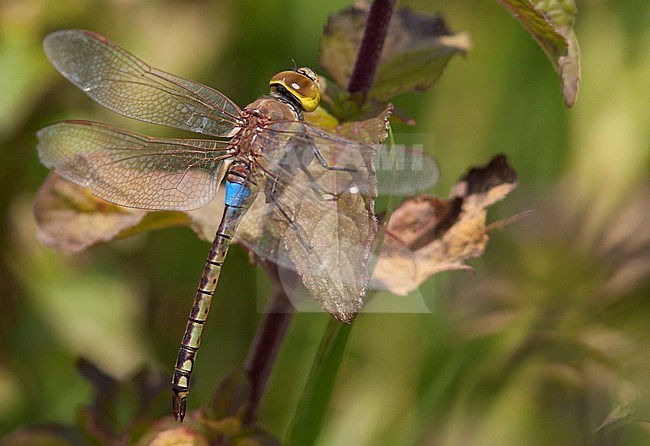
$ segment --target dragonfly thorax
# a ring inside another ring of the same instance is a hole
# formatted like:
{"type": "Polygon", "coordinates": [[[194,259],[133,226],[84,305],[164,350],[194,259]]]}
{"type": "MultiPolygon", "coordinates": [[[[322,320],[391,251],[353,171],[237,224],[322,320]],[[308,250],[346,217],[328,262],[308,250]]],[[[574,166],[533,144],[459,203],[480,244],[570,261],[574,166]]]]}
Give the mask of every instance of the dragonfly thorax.
{"type": "Polygon", "coordinates": [[[235,157],[247,163],[254,164],[257,159],[263,156],[263,152],[272,147],[284,147],[291,135],[287,134],[277,133],[271,130],[273,143],[269,145],[269,128],[275,124],[302,121],[302,115],[300,110],[294,103],[274,97],[266,97],[257,99],[243,110],[238,118],[239,122],[239,130],[231,140],[230,145],[235,157]],[[260,137],[263,132],[266,136],[260,137]]]}
{"type": "Polygon", "coordinates": [[[312,112],[318,107],[320,100],[320,88],[317,76],[314,71],[307,67],[301,67],[294,71],[284,71],[279,73],[272,77],[269,83],[272,94],[278,95],[288,100],[299,107],[306,112],[312,112]]]}

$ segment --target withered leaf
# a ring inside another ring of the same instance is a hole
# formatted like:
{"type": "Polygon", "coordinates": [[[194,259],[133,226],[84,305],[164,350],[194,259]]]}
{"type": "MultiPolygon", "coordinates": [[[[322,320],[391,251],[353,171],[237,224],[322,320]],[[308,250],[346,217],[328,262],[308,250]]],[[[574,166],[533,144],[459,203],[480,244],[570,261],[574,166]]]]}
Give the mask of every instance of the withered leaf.
{"type": "Polygon", "coordinates": [[[532,0],[497,0],[518,20],[537,42],[546,54],[557,74],[561,77],[565,106],[570,107],[576,102],[580,73],[579,58],[579,47],[573,28],[573,23],[577,10],[574,0],[554,0],[550,1],[532,0]]]}
{"type": "Polygon", "coordinates": [[[142,232],[174,226],[190,225],[203,240],[212,240],[217,227],[223,207],[223,196],[218,194],[212,202],[200,209],[186,212],[166,211],[151,211],[122,207],[96,197],[86,189],[82,188],[52,172],[43,183],[37,193],[34,204],[34,213],[38,227],[38,237],[46,246],[68,253],[77,253],[91,246],[142,232]]]}
{"type": "Polygon", "coordinates": [[[489,228],[486,224],[487,208],[510,193],[517,186],[517,175],[508,164],[505,155],[497,155],[485,167],[471,169],[462,180],[453,187],[448,199],[441,199],[427,194],[408,199],[392,213],[386,231],[390,237],[384,239],[372,277],[372,286],[389,289],[392,293],[404,295],[413,290],[433,274],[447,270],[472,269],[463,262],[468,258],[477,257],[483,253],[487,245],[489,228]],[[400,271],[413,271],[402,266],[410,261],[416,266],[413,276],[406,276],[400,271]],[[397,240],[404,248],[398,251],[393,240],[397,240]]]}
{"type": "Polygon", "coordinates": [[[116,239],[125,229],[132,228],[141,223],[146,215],[145,211],[123,208],[96,198],[88,191],[66,180],[54,173],[50,173],[37,193],[34,205],[34,213],[38,226],[38,237],[45,244],[55,249],[70,253],[78,252],[94,244],[116,239]]]}

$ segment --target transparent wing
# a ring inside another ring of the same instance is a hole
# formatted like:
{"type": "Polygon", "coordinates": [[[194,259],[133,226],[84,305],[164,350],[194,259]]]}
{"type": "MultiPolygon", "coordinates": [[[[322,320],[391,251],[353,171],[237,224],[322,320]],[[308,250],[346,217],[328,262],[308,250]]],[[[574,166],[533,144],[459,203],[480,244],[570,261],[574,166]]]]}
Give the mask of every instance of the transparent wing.
{"type": "Polygon", "coordinates": [[[267,125],[257,139],[265,156],[258,167],[260,174],[273,179],[277,204],[261,193],[247,214],[238,233],[239,239],[262,257],[273,260],[285,267],[295,269],[290,260],[281,253],[280,233],[275,228],[276,224],[265,224],[270,221],[287,220],[277,209],[289,196],[289,202],[306,201],[315,214],[337,212],[337,197],[358,194],[363,197],[375,197],[379,194],[409,195],[432,187],[439,179],[439,171],[435,161],[423,153],[402,147],[371,146],[333,135],[302,121],[284,121],[267,125]]]}
{"type": "MultiPolygon", "coordinates": [[[[310,124],[299,121],[277,122],[266,127],[262,137],[268,147],[286,145],[289,139],[293,146],[311,147],[311,153],[316,154],[328,165],[334,167],[348,167],[358,170],[360,159],[371,157],[377,179],[379,195],[397,195],[406,196],[425,191],[433,187],[439,179],[440,173],[436,162],[425,153],[412,147],[398,146],[391,146],[384,144],[369,145],[356,142],[324,131],[310,124]]],[[[297,159],[294,155],[292,168],[301,166],[304,161],[297,159]]],[[[362,183],[357,185],[361,191],[372,192],[362,183]]],[[[342,177],[337,175],[338,187],[343,188],[345,184],[341,183],[342,177]]]]}
{"type": "Polygon", "coordinates": [[[207,86],[175,76],[150,66],[101,35],[86,30],[63,30],[49,34],[44,41],[45,53],[56,69],[100,104],[122,115],[147,122],[173,127],[214,136],[230,136],[237,127],[236,117],[240,115],[240,109],[223,94],[207,86]]]}
{"type": "Polygon", "coordinates": [[[377,175],[380,196],[410,196],[431,189],[438,181],[440,177],[440,172],[436,162],[425,153],[412,147],[381,145],[375,158],[374,162],[377,175]]]}
{"type": "MultiPolygon", "coordinates": [[[[332,135],[301,121],[271,123],[258,137],[258,143],[262,145],[264,157],[256,166],[260,192],[239,226],[237,238],[261,256],[300,273],[310,293],[326,310],[345,322],[351,321],[362,305],[362,299],[369,284],[382,287],[381,283],[369,283],[367,264],[377,263],[372,257],[371,249],[377,230],[377,222],[374,212],[374,200],[379,192],[376,171],[378,153],[388,149],[378,146],[370,146],[332,135]]],[[[395,172],[386,177],[402,183],[391,186],[394,191],[412,193],[415,187],[429,187],[439,178],[436,164],[424,154],[397,149],[392,149],[392,158],[384,158],[380,166],[386,167],[390,159],[395,172]]],[[[394,239],[392,252],[399,252],[402,262],[393,262],[396,276],[411,280],[415,273],[415,265],[405,247],[394,239]]]]}
{"type": "Polygon", "coordinates": [[[254,166],[255,180],[260,188],[257,197],[246,214],[237,232],[238,239],[262,256],[298,271],[311,295],[326,311],[342,321],[350,322],[360,310],[369,280],[366,264],[377,228],[373,199],[378,195],[373,163],[374,148],[343,139],[338,140],[325,137],[300,121],[269,124],[254,140],[263,156],[254,166]]]}
{"type": "Polygon", "coordinates": [[[375,154],[375,148],[342,138],[333,137],[301,121],[284,121],[267,125],[255,140],[264,156],[255,164],[256,178],[260,192],[257,198],[247,213],[238,231],[238,239],[250,247],[260,256],[275,261],[279,260],[281,265],[296,270],[289,259],[278,259],[278,246],[282,237],[276,227],[281,226],[299,225],[301,220],[318,219],[329,214],[336,214],[342,210],[340,205],[348,196],[355,195],[371,199],[377,195],[377,187],[372,160],[375,154]]]}
{"type": "Polygon", "coordinates": [[[198,208],[208,203],[214,196],[228,165],[226,161],[231,156],[224,142],[209,140],[154,138],[94,122],[82,121],[64,121],[41,129],[37,134],[39,139],[38,150],[42,163],[65,178],[81,186],[90,188],[93,194],[112,203],[132,208],[166,210],[186,210],[198,208]]]}

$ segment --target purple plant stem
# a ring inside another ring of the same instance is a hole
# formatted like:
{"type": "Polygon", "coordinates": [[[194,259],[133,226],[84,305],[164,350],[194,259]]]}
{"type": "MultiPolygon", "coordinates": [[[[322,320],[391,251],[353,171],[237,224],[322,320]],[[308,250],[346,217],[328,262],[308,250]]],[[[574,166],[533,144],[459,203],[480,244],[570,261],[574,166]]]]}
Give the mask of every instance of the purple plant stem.
{"type": "MultiPolygon", "coordinates": [[[[255,425],[260,402],[273,366],[294,312],[294,308],[287,295],[286,290],[287,280],[280,281],[278,267],[265,261],[264,265],[273,283],[274,291],[265,311],[247,356],[244,366],[244,370],[248,377],[251,385],[251,393],[248,406],[244,418],[244,423],[248,425],[255,425]]],[[[298,275],[294,273],[294,280],[298,280],[298,275]]],[[[284,277],[287,271],[282,271],[284,277]]]]}
{"type": "Polygon", "coordinates": [[[361,44],[358,51],[356,61],[346,89],[351,93],[361,93],[361,102],[365,101],[373,81],[378,65],[395,2],[395,0],[374,0],[371,6],[361,44]]]}

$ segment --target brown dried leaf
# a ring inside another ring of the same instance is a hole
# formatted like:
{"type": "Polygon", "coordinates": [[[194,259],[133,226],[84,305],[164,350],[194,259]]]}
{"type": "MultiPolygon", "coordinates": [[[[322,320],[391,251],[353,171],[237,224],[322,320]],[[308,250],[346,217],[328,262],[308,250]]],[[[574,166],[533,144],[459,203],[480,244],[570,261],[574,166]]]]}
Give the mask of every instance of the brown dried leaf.
{"type": "Polygon", "coordinates": [[[517,185],[517,175],[508,164],[505,155],[497,155],[485,167],[471,169],[467,175],[453,187],[448,199],[440,199],[434,196],[423,195],[406,200],[391,216],[387,226],[387,233],[406,247],[401,254],[393,248],[393,242],[382,246],[377,263],[373,271],[372,286],[380,286],[394,293],[403,295],[413,290],[433,274],[447,270],[472,269],[463,262],[468,258],[477,257],[483,253],[487,245],[489,228],[486,224],[487,207],[505,198],[517,185]],[[411,278],[395,273],[404,270],[401,266],[406,262],[413,262],[415,266],[415,273],[411,278]]]}
{"type": "Polygon", "coordinates": [[[38,237],[45,244],[55,249],[70,253],[78,252],[94,244],[116,239],[120,233],[141,223],[146,214],[146,211],[128,209],[108,203],[95,197],[88,191],[66,180],[52,172],[44,182],[37,193],[34,205],[34,212],[38,227],[38,237]]]}
{"type": "Polygon", "coordinates": [[[164,211],[149,211],[122,207],[93,196],[88,190],[80,187],[54,173],[50,173],[37,193],[34,205],[34,213],[38,226],[38,237],[46,246],[68,253],[75,253],[97,244],[152,230],[175,226],[188,225],[204,240],[212,240],[220,219],[223,206],[223,196],[218,194],[212,202],[198,210],[186,212],[164,211]]]}

